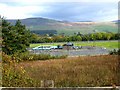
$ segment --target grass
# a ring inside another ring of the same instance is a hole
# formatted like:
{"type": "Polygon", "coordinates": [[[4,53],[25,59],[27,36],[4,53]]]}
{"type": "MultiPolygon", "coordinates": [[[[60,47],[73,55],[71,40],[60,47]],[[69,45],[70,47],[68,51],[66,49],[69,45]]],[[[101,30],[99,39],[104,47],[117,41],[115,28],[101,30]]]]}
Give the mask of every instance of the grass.
{"type": "Polygon", "coordinates": [[[7,68],[8,64],[3,64],[6,73],[4,73],[2,74],[7,77],[5,77],[3,78],[3,82],[4,86],[9,86],[7,85],[14,86],[22,86],[27,87],[27,86],[31,87],[32,86],[39,87],[41,86],[40,82],[42,81],[40,80],[54,80],[55,84],[55,87],[79,87],[86,86],[84,87],[95,86],[110,86],[114,84],[118,85],[120,84],[118,81],[118,77],[120,74],[120,72],[117,72],[119,68],[118,65],[118,56],[116,55],[104,55],[100,56],[87,56],[75,57],[63,59],[53,59],[45,61],[29,61],[18,63],[17,62],[13,69],[9,67],[8,66],[7,68]],[[17,77],[17,79],[13,78],[11,73],[15,73],[12,70],[15,69],[15,71],[19,71],[20,72],[16,72],[17,77]],[[24,77],[29,77],[29,79],[24,77]],[[21,81],[22,79],[23,81],[21,84],[21,81]],[[17,80],[17,83],[14,82],[17,80]],[[19,78],[18,78],[17,76],[19,76],[19,78]],[[8,73],[9,71],[9,74],[7,74],[8,73]],[[31,82],[30,84],[28,83],[31,82]],[[22,67],[22,71],[21,69],[22,67]],[[5,75],[9,75],[7,76],[5,75]],[[25,79],[24,81],[23,79],[25,79]],[[20,76],[21,75],[23,76],[20,76]]]}
{"type": "Polygon", "coordinates": [[[94,30],[98,30],[100,32],[110,32],[117,33],[118,32],[118,28],[117,25],[112,24],[108,24],[102,25],[104,24],[99,24],[92,27],[96,29],[94,30]]]}
{"type": "Polygon", "coordinates": [[[96,46],[109,48],[113,49],[114,48],[118,48],[118,41],[97,41],[93,42],[86,42],[74,43],[79,46],[79,45],[84,46],[94,46],[92,45],[96,46]]]}
{"type": "MultiPolygon", "coordinates": [[[[73,42],[75,45],[80,46],[92,46],[95,45],[93,46],[105,47],[109,49],[119,48],[118,47],[118,41],[97,41],[93,42],[73,42]]],[[[29,46],[32,48],[37,46],[48,45],[62,45],[67,42],[62,42],[60,43],[44,43],[40,44],[42,43],[32,44],[29,46]]]]}

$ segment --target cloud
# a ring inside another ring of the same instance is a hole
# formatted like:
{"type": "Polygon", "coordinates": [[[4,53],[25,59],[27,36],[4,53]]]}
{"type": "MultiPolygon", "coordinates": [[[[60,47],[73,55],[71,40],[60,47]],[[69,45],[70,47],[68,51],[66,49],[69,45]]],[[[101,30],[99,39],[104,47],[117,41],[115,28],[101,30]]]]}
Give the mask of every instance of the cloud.
{"type": "Polygon", "coordinates": [[[65,3],[61,2],[63,3],[56,3],[51,5],[49,11],[50,12],[45,12],[41,14],[39,13],[37,13],[33,14],[39,16],[41,15],[45,17],[57,19],[61,20],[76,21],[82,21],[87,20],[96,21],[100,20],[98,21],[107,20],[105,21],[112,19],[110,20],[114,20],[116,19],[118,14],[117,13],[117,4],[109,3],[97,3],[81,2],[77,3],[73,2],[75,3],[71,2],[67,3],[63,2],[65,3]]]}
{"type": "Polygon", "coordinates": [[[6,4],[0,4],[0,14],[3,16],[7,17],[9,19],[18,19],[30,17],[34,17],[33,14],[33,13],[37,13],[37,12],[41,13],[42,12],[43,13],[46,9],[43,5],[42,9],[40,6],[11,6],[10,4],[10,6],[6,4]]]}
{"type": "Polygon", "coordinates": [[[1,2],[14,2],[19,3],[17,2],[21,3],[32,4],[36,4],[46,2],[119,2],[119,0],[1,0],[1,2]]]}
{"type": "Polygon", "coordinates": [[[55,0],[45,0],[41,2],[40,0],[10,0],[10,3],[9,1],[1,0],[0,5],[0,14],[3,16],[7,17],[7,19],[20,19],[32,17],[44,17],[51,18],[59,20],[77,21],[82,21],[86,20],[97,21],[113,20],[117,19],[117,11],[118,7],[117,0],[109,0],[111,2],[108,2],[108,0],[104,0],[104,2],[102,2],[103,0],[100,1],[100,2],[93,0],[90,2],[92,0],[75,0],[72,2],[70,2],[74,0],[69,1],[68,3],[68,0],[61,0],[61,2],[55,2],[55,0]]]}

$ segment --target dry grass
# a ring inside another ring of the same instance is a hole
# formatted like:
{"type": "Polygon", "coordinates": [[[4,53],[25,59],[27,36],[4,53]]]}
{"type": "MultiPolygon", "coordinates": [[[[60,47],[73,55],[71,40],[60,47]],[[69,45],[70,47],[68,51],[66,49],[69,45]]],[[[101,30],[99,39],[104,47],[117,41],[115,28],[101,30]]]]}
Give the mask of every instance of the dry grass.
{"type": "Polygon", "coordinates": [[[58,87],[71,87],[88,86],[110,86],[113,84],[117,84],[118,86],[118,73],[120,76],[120,72],[116,72],[118,71],[118,56],[116,55],[104,55],[102,56],[88,56],[74,57],[70,57],[66,59],[56,59],[44,61],[31,61],[23,62],[18,64],[17,67],[19,70],[19,67],[23,67],[27,74],[28,75],[34,80],[38,82],[37,86],[40,87],[40,81],[43,80],[54,80],[55,82],[55,86],[58,87]]]}

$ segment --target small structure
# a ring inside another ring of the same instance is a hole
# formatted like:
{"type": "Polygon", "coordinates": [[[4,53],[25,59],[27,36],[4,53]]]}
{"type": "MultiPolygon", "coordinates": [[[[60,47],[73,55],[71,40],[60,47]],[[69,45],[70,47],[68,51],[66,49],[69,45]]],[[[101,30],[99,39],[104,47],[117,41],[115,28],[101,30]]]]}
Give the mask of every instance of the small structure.
{"type": "Polygon", "coordinates": [[[73,43],[69,42],[68,43],[63,45],[63,49],[70,50],[72,50],[74,45],[73,43]]]}

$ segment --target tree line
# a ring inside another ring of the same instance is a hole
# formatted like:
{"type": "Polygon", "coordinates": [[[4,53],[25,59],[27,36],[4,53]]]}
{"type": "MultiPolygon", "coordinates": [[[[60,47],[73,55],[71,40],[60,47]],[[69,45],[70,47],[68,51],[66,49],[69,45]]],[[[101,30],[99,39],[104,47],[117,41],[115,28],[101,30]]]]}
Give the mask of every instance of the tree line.
{"type": "Polygon", "coordinates": [[[63,42],[78,41],[88,41],[103,40],[116,40],[120,39],[120,33],[112,33],[108,32],[110,33],[105,32],[107,33],[99,32],[98,33],[84,34],[79,34],[81,33],[74,35],[70,36],[60,35],[52,35],[54,36],[44,35],[45,36],[38,35],[33,33],[32,36],[31,44],[32,43],[44,43],[59,42],[63,42]]]}

